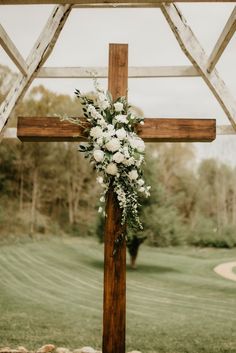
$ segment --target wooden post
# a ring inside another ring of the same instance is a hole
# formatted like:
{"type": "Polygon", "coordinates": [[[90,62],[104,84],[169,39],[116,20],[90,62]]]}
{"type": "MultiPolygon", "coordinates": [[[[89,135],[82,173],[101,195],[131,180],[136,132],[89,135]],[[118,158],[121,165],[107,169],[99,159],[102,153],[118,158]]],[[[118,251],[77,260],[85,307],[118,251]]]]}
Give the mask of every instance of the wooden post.
{"type": "MultiPolygon", "coordinates": [[[[126,243],[124,238],[114,256],[114,241],[125,232],[125,226],[121,226],[121,211],[115,194],[111,186],[107,194],[106,214],[104,246],[104,297],[103,320],[103,353],[125,353],[125,337],[126,315],[126,243]]],[[[128,45],[122,44],[110,44],[109,49],[109,79],[108,88],[115,100],[118,96],[127,96],[128,74],[128,45]]]]}

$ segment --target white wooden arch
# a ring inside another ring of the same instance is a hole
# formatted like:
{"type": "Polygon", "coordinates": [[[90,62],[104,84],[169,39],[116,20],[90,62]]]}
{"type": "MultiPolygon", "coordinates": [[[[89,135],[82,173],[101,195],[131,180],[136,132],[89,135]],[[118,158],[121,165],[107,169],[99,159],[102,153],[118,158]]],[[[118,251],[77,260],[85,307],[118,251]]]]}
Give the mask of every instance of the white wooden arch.
{"type": "MultiPolygon", "coordinates": [[[[54,8],[48,20],[39,37],[26,60],[24,60],[19,51],[0,23],[0,44],[8,55],[18,68],[20,72],[5,100],[0,107],[0,137],[12,138],[16,138],[16,129],[7,127],[12,112],[19,101],[24,95],[32,81],[36,78],[84,78],[89,77],[88,72],[96,71],[99,78],[104,78],[108,76],[107,68],[103,67],[62,67],[52,68],[44,67],[45,62],[51,53],[69,15],[73,8],[83,7],[92,8],[131,8],[158,7],[162,12],[170,28],[174,34],[181,48],[189,60],[192,65],[186,66],[134,67],[129,67],[129,78],[168,77],[201,77],[207,85],[224,111],[230,122],[230,125],[225,125],[217,126],[217,134],[236,134],[236,101],[219,75],[215,67],[220,58],[236,30],[236,6],[235,6],[216,43],[212,52],[208,58],[200,43],[175,2],[167,1],[164,3],[160,0],[145,1],[139,0],[111,0],[107,1],[95,0],[69,0],[65,1],[61,0],[0,0],[0,6],[13,4],[17,5],[30,4],[57,4],[54,8]]],[[[210,2],[203,0],[181,0],[178,2],[210,2]]],[[[222,3],[227,1],[221,0],[222,3]]]]}

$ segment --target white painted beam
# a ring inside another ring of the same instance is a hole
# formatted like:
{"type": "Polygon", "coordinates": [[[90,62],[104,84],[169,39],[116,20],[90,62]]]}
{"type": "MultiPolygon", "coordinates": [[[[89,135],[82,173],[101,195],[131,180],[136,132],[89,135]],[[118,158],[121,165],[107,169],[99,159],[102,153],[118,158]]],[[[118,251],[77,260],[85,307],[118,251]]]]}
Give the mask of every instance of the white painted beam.
{"type": "Polygon", "coordinates": [[[18,50],[15,45],[10,38],[7,33],[4,29],[0,23],[0,44],[5,51],[18,68],[23,75],[27,75],[27,66],[25,61],[18,50]]]}
{"type": "Polygon", "coordinates": [[[5,130],[3,134],[3,138],[6,139],[17,139],[17,128],[9,128],[5,129],[5,130]]]}
{"type": "Polygon", "coordinates": [[[96,4],[92,3],[76,4],[72,7],[75,8],[156,8],[160,7],[160,3],[156,2],[156,3],[151,2],[141,3],[112,3],[108,2],[110,3],[98,3],[96,4]]]}
{"type": "MultiPolygon", "coordinates": [[[[108,67],[43,67],[39,69],[37,74],[37,78],[91,78],[93,72],[97,78],[108,78],[108,67]]],[[[128,74],[129,78],[144,78],[167,77],[192,77],[199,76],[198,71],[192,66],[162,66],[158,67],[128,67],[128,74]]]]}
{"type": "Polygon", "coordinates": [[[208,58],[201,45],[192,31],[180,10],[175,4],[170,4],[162,3],[161,9],[165,17],[181,48],[185,54],[199,73],[208,86],[219,103],[227,116],[234,129],[236,129],[236,102],[224,82],[220,77],[215,68],[211,74],[207,71],[208,67],[208,58]]]}
{"type": "Polygon", "coordinates": [[[230,125],[220,125],[216,127],[216,134],[219,135],[234,135],[236,134],[236,130],[230,125]]]}
{"type": "Polygon", "coordinates": [[[214,47],[212,52],[208,60],[208,71],[210,74],[214,68],[228,44],[236,30],[236,6],[235,6],[223,30],[217,42],[214,47]]]}
{"type": "Polygon", "coordinates": [[[26,76],[19,74],[12,88],[8,94],[6,98],[0,107],[0,132],[2,132],[7,123],[10,115],[18,102],[23,96],[25,92],[33,80],[36,75],[38,70],[44,63],[47,59],[51,52],[64,25],[67,18],[71,10],[71,5],[59,5],[54,8],[51,15],[48,20],[44,28],[34,46],[26,61],[28,67],[28,71],[26,76]]]}
{"type": "MultiPolygon", "coordinates": [[[[108,0],[110,1],[104,0],[0,0],[0,5],[5,4],[3,5],[8,5],[15,4],[13,5],[24,4],[77,4],[82,5],[95,4],[93,5],[99,4],[103,5],[112,4],[127,4],[127,2],[130,6],[134,5],[135,6],[138,4],[142,4],[145,2],[142,0],[108,0]]],[[[228,2],[234,2],[234,0],[178,0],[178,2],[192,3],[221,2],[221,3],[228,2]]],[[[152,3],[154,7],[157,4],[161,4],[163,0],[153,0],[148,4],[152,3]]],[[[174,1],[168,0],[166,2],[166,3],[170,3],[174,1]]]]}

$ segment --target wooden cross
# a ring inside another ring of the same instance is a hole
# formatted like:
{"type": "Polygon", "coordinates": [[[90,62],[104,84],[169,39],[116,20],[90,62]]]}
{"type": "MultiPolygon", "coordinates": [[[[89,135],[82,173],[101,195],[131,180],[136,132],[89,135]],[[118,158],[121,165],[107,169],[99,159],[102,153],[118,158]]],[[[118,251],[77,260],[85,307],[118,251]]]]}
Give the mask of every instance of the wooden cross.
{"type": "MultiPolygon", "coordinates": [[[[116,196],[111,186],[107,193],[106,210],[107,215],[105,224],[104,273],[104,296],[103,319],[103,353],[125,353],[125,333],[126,311],[126,246],[125,241],[123,241],[116,256],[113,256],[114,246],[114,241],[125,231],[125,226],[121,226],[121,211],[118,204],[116,196]]],[[[145,119],[145,124],[136,127],[140,137],[149,142],[159,142],[163,141],[172,142],[209,142],[214,140],[216,135],[216,123],[215,119],[180,119],[158,118],[145,119]]],[[[18,138],[22,141],[79,141],[87,139],[83,128],[67,121],[61,121],[57,118],[53,117],[34,117],[30,118],[22,117],[18,119],[18,138]]],[[[108,87],[114,99],[127,95],[128,81],[128,44],[110,44],[109,51],[109,72],[108,87]]]]}

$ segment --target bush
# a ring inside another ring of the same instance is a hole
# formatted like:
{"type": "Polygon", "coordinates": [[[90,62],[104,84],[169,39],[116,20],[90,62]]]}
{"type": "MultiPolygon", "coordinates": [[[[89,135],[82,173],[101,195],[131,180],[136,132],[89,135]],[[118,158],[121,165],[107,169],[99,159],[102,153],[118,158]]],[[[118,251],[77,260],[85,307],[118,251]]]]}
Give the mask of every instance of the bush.
{"type": "Polygon", "coordinates": [[[181,217],[175,207],[169,206],[161,206],[154,204],[144,209],[144,235],[148,237],[148,242],[150,245],[163,247],[170,246],[174,246],[181,245],[185,243],[186,235],[186,229],[181,217]]]}
{"type": "Polygon", "coordinates": [[[236,246],[236,226],[229,225],[225,226],[220,229],[219,230],[212,220],[208,218],[208,219],[201,216],[198,220],[189,238],[189,242],[191,245],[203,247],[227,248],[232,248],[236,246]]]}

